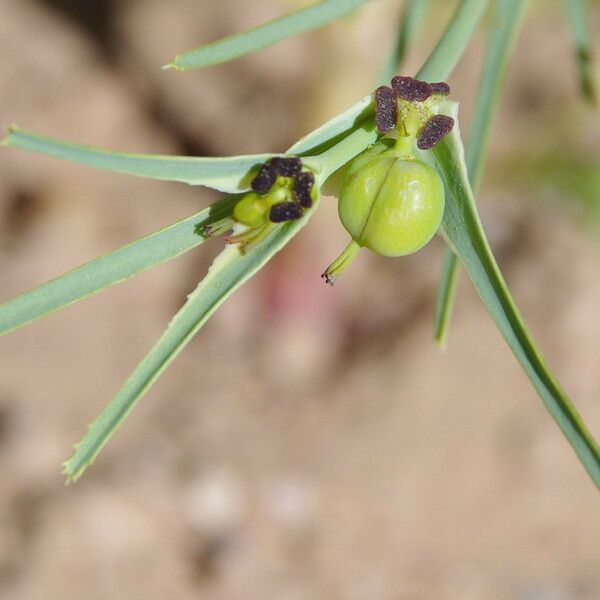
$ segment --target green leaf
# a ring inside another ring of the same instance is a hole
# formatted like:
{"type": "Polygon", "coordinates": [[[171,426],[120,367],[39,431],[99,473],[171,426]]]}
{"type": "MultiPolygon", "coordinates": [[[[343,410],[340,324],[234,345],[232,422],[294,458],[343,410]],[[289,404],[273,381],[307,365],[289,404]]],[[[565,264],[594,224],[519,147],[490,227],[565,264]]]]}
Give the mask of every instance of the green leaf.
{"type": "Polygon", "coordinates": [[[435,339],[441,349],[445,349],[451,316],[454,307],[459,269],[459,261],[455,254],[447,248],[444,258],[438,295],[435,312],[435,339]]]}
{"type": "Polygon", "coordinates": [[[228,157],[194,157],[134,154],[115,152],[58,140],[25,131],[13,125],[1,145],[19,148],[90,166],[115,172],[162,180],[183,182],[192,185],[203,185],[223,192],[232,193],[248,190],[251,178],[251,170],[270,158],[273,154],[264,154],[228,157]]]}
{"type": "MultiPolygon", "coordinates": [[[[529,0],[497,0],[494,13],[485,57],[467,146],[466,161],[472,188],[477,191],[479,187],[488,150],[492,121],[499,103],[507,69],[508,60],[514,46],[529,0]]],[[[458,259],[449,249],[445,258],[436,307],[434,328],[436,341],[441,347],[445,347],[448,334],[457,282],[458,259]]]]}
{"type": "Polygon", "coordinates": [[[529,4],[529,0],[496,0],[496,5],[489,34],[488,46],[485,54],[476,102],[472,119],[466,152],[466,158],[471,184],[474,190],[479,187],[488,150],[493,117],[499,104],[510,58],[523,23],[525,12],[529,4]]]}
{"type": "Polygon", "coordinates": [[[596,84],[592,59],[592,41],[590,31],[588,14],[585,0],[563,0],[564,7],[567,13],[567,19],[575,47],[575,55],[579,76],[579,80],[580,90],[583,98],[593,105],[597,105],[597,97],[596,84]]]}
{"type": "Polygon", "coordinates": [[[380,85],[387,85],[404,59],[408,48],[409,47],[420,28],[430,3],[430,0],[409,0],[402,14],[398,30],[398,34],[395,39],[393,47],[382,69],[378,79],[380,85]]]}
{"type": "Polygon", "coordinates": [[[464,153],[459,131],[457,104],[448,102],[448,113],[456,119],[456,125],[452,133],[435,146],[433,154],[421,153],[423,159],[437,167],[444,181],[446,189],[446,204],[442,226],[443,235],[461,261],[476,290],[494,321],[543,401],[547,409],[571,445],[594,482],[600,489],[600,449],[567,396],[550,372],[517,309],[490,248],[480,221],[469,181],[464,153]]]}
{"type": "Polygon", "coordinates": [[[163,67],[183,71],[195,69],[226,62],[257,50],[271,46],[286,38],[321,27],[351,12],[370,0],[323,0],[306,8],[295,11],[279,18],[260,25],[254,28],[196,48],[176,56],[172,63],[163,67]]]}
{"type": "Polygon", "coordinates": [[[243,256],[237,246],[229,246],[216,258],[204,279],[188,297],[187,301],[171,321],[163,335],[97,419],[90,426],[84,438],[76,445],[74,455],[64,463],[64,473],[69,481],[75,481],[95,458],[138,401],[220,305],[243,283],[253,275],[303,227],[314,212],[314,208],[307,212],[302,219],[285,223],[279,226],[262,242],[243,256]]]}
{"type": "Polygon", "coordinates": [[[200,231],[203,225],[213,222],[231,215],[233,208],[239,197],[235,196],[228,196],[209,207],[187,218],[164,229],[109,253],[28,291],[0,305],[0,335],[20,327],[36,319],[89,296],[107,287],[129,278],[147,269],[178,256],[201,244],[204,240],[200,231]]]}

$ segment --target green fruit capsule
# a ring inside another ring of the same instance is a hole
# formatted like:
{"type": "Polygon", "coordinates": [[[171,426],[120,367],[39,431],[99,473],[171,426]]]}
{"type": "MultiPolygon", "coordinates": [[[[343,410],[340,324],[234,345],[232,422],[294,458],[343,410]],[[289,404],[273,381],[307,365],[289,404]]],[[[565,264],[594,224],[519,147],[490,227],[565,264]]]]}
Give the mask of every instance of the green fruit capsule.
{"type": "Polygon", "coordinates": [[[407,146],[413,140],[406,140],[406,147],[401,140],[394,148],[384,141],[376,144],[350,163],[340,189],[338,212],[343,225],[352,237],[352,242],[322,276],[331,284],[351,261],[361,247],[365,247],[380,255],[393,257],[406,255],[417,251],[430,241],[440,226],[444,208],[444,187],[440,177],[434,169],[416,158],[407,146]]]}
{"type": "Polygon", "coordinates": [[[413,253],[430,241],[440,225],[444,207],[444,189],[442,181],[436,171],[417,159],[406,160],[398,156],[395,150],[388,150],[369,162],[357,172],[346,177],[341,189],[338,208],[340,218],[344,226],[357,244],[383,256],[401,256],[413,253]]]}

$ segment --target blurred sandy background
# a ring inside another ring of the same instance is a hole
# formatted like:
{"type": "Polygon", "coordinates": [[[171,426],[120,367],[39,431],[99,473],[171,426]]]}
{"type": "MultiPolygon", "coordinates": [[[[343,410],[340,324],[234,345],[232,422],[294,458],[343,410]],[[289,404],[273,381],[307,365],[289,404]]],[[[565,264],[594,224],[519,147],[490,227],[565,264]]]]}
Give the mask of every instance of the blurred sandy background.
{"type": "MultiPolygon", "coordinates": [[[[432,342],[432,313],[443,250],[439,239],[417,255],[393,261],[364,253],[333,290],[322,284],[319,274],[346,242],[333,199],[327,199],[306,230],[221,309],[150,392],[80,482],[65,489],[59,468],[70,448],[148,350],[221,247],[217,241],[0,339],[0,598],[14,600],[186,599],[361,600],[447,599],[590,600],[600,598],[600,516],[597,492],[549,416],[463,275],[447,352],[442,354],[432,342]]],[[[388,47],[402,1],[381,0],[341,23],[226,65],[186,74],[159,70],[175,53],[276,16],[300,4],[291,0],[80,0],[0,0],[0,121],[62,138],[125,151],[214,155],[280,150],[369,91],[388,47]]],[[[598,244],[600,119],[579,101],[569,39],[556,1],[538,0],[530,11],[496,124],[488,171],[480,200],[485,225],[515,297],[551,365],[598,438],[600,431],[600,251],[598,244]]],[[[14,150],[0,151],[0,301],[8,298],[101,254],[189,215],[219,196],[211,191],[101,172],[14,150]]],[[[483,48],[480,35],[450,80],[466,127],[483,48]]],[[[439,9],[409,55],[405,71],[412,74],[430,51],[453,2],[433,0],[439,9]]],[[[592,28],[600,32],[600,4],[594,3],[592,28]]]]}

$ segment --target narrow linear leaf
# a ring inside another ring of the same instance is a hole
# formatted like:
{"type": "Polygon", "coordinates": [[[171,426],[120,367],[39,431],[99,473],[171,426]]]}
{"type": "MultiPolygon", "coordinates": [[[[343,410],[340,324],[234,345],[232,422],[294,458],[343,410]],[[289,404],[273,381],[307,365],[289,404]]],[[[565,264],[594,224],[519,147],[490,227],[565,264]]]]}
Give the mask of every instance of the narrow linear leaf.
{"type": "Polygon", "coordinates": [[[58,140],[25,131],[13,125],[9,130],[8,135],[2,140],[1,145],[23,149],[86,165],[90,167],[109,170],[115,172],[162,180],[183,182],[192,185],[201,185],[228,193],[235,193],[249,189],[250,173],[253,168],[265,162],[273,154],[264,154],[228,157],[194,157],[134,154],[115,152],[58,140]]]}
{"type": "MultiPolygon", "coordinates": [[[[466,150],[466,162],[472,187],[476,192],[479,187],[487,155],[492,122],[499,103],[508,65],[508,61],[515,44],[529,0],[497,0],[492,21],[487,49],[484,59],[477,97],[466,150]]],[[[458,258],[447,249],[436,307],[434,329],[436,342],[443,348],[446,344],[451,318],[457,283],[458,258]]]]}
{"type": "Polygon", "coordinates": [[[64,473],[69,481],[75,481],[92,462],[138,401],[220,305],[241,285],[253,275],[304,226],[315,210],[311,208],[302,219],[282,224],[271,235],[245,255],[241,255],[236,246],[229,246],[217,257],[205,277],[189,296],[185,304],[171,321],[161,338],[125,383],[121,389],[96,420],[92,423],[83,439],[77,444],[73,456],[64,463],[64,473]]]}
{"type": "Polygon", "coordinates": [[[563,4],[566,12],[569,26],[575,47],[575,56],[579,77],[580,90],[583,98],[593,105],[597,105],[597,92],[592,59],[592,41],[589,24],[589,16],[587,12],[586,0],[563,0],[563,4]]]}
{"type": "Polygon", "coordinates": [[[184,71],[195,69],[226,62],[244,55],[273,45],[286,38],[321,27],[349,13],[368,2],[370,0],[323,0],[306,8],[295,11],[279,18],[260,25],[254,28],[199,47],[178,55],[166,68],[184,71]]]}
{"type": "Polygon", "coordinates": [[[228,196],[209,207],[187,218],[164,229],[109,253],[28,291],[0,305],[0,335],[18,328],[34,320],[91,295],[107,287],[134,276],[143,271],[180,255],[201,244],[204,240],[199,230],[204,225],[231,215],[238,197],[228,196]]]}
{"type": "Polygon", "coordinates": [[[462,0],[457,7],[445,31],[416,76],[419,79],[431,82],[445,80],[452,71],[461,56],[488,4],[488,0],[462,0]]]}
{"type": "Polygon", "coordinates": [[[489,145],[492,122],[500,101],[509,61],[524,21],[525,13],[531,0],[496,0],[496,4],[483,65],[466,151],[466,161],[472,187],[477,190],[481,181],[489,145]]]}
{"type": "Polygon", "coordinates": [[[443,234],[461,261],[478,294],[553,418],[571,445],[596,485],[600,488],[600,449],[566,394],[552,375],[519,313],[504,280],[488,243],[479,218],[468,176],[466,163],[458,125],[457,103],[449,103],[449,112],[456,120],[455,130],[434,148],[434,156],[421,153],[423,159],[436,165],[445,183],[447,197],[442,226],[443,234]]]}
{"type": "Polygon", "coordinates": [[[378,80],[380,85],[387,85],[404,59],[408,48],[418,32],[425,16],[431,0],[409,0],[402,14],[398,29],[398,33],[394,40],[392,49],[382,69],[378,80]]]}
{"type": "Polygon", "coordinates": [[[440,348],[445,349],[451,316],[454,307],[457,285],[457,280],[459,272],[459,261],[455,254],[449,249],[447,249],[444,257],[438,295],[435,312],[435,339],[440,348]]]}

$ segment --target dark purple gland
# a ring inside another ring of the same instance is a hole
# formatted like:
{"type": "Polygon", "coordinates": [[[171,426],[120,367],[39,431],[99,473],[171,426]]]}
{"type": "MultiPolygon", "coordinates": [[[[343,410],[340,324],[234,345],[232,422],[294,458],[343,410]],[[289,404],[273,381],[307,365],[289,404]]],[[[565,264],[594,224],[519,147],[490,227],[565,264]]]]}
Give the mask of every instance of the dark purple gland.
{"type": "Polygon", "coordinates": [[[269,218],[272,223],[279,223],[292,220],[296,220],[302,217],[303,213],[303,210],[301,206],[295,202],[284,202],[273,205],[270,210],[269,218]]]}
{"type": "Polygon", "coordinates": [[[391,83],[392,87],[398,98],[409,101],[417,101],[421,102],[427,100],[433,92],[431,85],[429,83],[417,80],[410,77],[401,76],[397,76],[392,79],[391,83]]]}
{"type": "Polygon", "coordinates": [[[397,99],[396,94],[393,89],[385,86],[380,86],[375,92],[375,101],[376,105],[375,114],[377,128],[380,133],[384,134],[394,129],[397,123],[397,99]]]}
{"type": "Polygon", "coordinates": [[[422,150],[430,149],[434,146],[444,137],[452,131],[455,122],[453,118],[445,115],[435,115],[428,120],[422,129],[417,140],[417,147],[422,150]]]}
{"type": "Polygon", "coordinates": [[[440,94],[446,96],[450,94],[450,87],[447,83],[443,82],[439,82],[435,83],[431,83],[430,86],[434,94],[440,94]]]}
{"type": "Polygon", "coordinates": [[[259,173],[252,181],[250,186],[253,191],[260,194],[265,194],[269,192],[277,177],[277,171],[275,167],[268,162],[261,166],[259,173]]]}
{"type": "Polygon", "coordinates": [[[287,177],[294,177],[300,173],[302,168],[302,164],[300,158],[296,157],[274,157],[268,161],[268,164],[272,165],[280,176],[287,177]]]}
{"type": "Polygon", "coordinates": [[[297,176],[294,183],[293,192],[295,200],[304,208],[310,208],[312,205],[312,197],[311,193],[315,182],[315,178],[313,172],[303,172],[297,176]]]}

